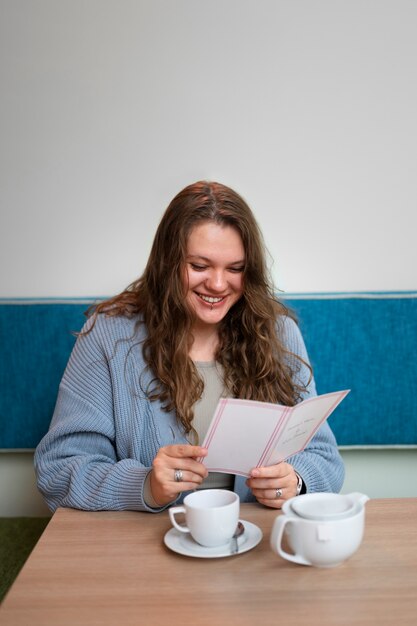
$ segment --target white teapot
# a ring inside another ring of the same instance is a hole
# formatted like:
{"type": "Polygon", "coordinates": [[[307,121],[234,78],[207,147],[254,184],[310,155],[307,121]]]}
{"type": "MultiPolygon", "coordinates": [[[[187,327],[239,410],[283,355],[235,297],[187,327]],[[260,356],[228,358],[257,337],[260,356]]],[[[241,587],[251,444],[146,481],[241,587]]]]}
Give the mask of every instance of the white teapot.
{"type": "Polygon", "coordinates": [[[273,526],[270,541],[271,548],[274,552],[284,558],[295,563],[320,567],[335,567],[354,554],[361,544],[364,532],[365,512],[365,504],[370,498],[362,493],[351,493],[346,495],[330,493],[312,493],[292,498],[286,501],[282,508],[282,514],[276,518],[273,526]],[[293,555],[282,548],[282,542],[284,531],[289,547],[293,550],[293,555]]]}

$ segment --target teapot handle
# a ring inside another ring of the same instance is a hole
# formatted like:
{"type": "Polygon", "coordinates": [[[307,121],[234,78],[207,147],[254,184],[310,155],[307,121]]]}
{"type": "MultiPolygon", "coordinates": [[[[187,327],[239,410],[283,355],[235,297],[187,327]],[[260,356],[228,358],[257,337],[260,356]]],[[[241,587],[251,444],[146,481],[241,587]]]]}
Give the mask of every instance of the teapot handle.
{"type": "Polygon", "coordinates": [[[271,550],[283,558],[298,564],[309,565],[313,565],[299,554],[290,554],[282,549],[282,538],[286,524],[291,523],[295,524],[298,520],[295,518],[288,517],[285,515],[281,515],[276,518],[271,533],[270,542],[271,550]]]}

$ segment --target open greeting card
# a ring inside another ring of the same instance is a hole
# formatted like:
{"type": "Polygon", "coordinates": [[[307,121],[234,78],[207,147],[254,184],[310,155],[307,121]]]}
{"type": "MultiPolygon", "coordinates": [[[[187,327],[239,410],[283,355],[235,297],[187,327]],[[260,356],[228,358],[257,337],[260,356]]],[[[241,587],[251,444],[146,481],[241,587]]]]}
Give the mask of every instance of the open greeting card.
{"type": "Polygon", "coordinates": [[[219,402],[202,446],[208,449],[208,454],[202,461],[209,471],[221,472],[249,476],[250,470],[255,467],[272,465],[284,460],[305,448],[317,430],[351,390],[345,390],[312,397],[292,407],[256,401],[222,398],[219,402]]]}

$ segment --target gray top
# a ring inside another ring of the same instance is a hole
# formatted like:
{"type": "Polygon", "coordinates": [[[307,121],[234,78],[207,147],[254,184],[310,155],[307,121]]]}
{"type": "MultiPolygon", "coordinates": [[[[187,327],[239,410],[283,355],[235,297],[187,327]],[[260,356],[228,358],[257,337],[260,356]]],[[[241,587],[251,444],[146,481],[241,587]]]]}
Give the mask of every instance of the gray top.
{"type": "MultiPolygon", "coordinates": [[[[214,361],[209,362],[195,362],[198,371],[204,382],[204,391],[201,398],[195,405],[193,425],[198,435],[199,445],[203,441],[220,398],[227,396],[223,380],[223,368],[214,361]]],[[[233,489],[233,485],[234,479],[232,475],[218,472],[210,472],[208,477],[204,481],[200,488],[228,488],[233,489]]]]}

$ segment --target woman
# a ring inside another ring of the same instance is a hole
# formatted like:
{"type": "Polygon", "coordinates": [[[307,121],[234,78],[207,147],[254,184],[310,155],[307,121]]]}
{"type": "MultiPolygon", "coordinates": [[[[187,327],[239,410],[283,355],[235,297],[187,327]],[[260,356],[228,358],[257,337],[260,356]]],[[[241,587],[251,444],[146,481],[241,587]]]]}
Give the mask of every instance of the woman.
{"type": "Polygon", "coordinates": [[[208,453],[200,445],[220,396],[227,396],[292,405],[316,393],[308,358],[299,329],[282,304],[277,301],[267,275],[262,237],[251,210],[237,192],[217,183],[199,182],[185,188],[172,200],[158,227],[144,275],[117,296],[97,306],[79,335],[62,380],[50,429],[39,445],[35,457],[38,485],[51,509],[61,506],[92,510],[106,509],[159,511],[182,498],[188,490],[210,487],[234,489],[243,501],[257,500],[268,507],[280,508],[285,500],[303,492],[340,490],[345,473],[334,436],[326,422],[318,431],[305,450],[282,463],[268,467],[254,468],[249,478],[209,473],[199,459],[208,453]]]}

